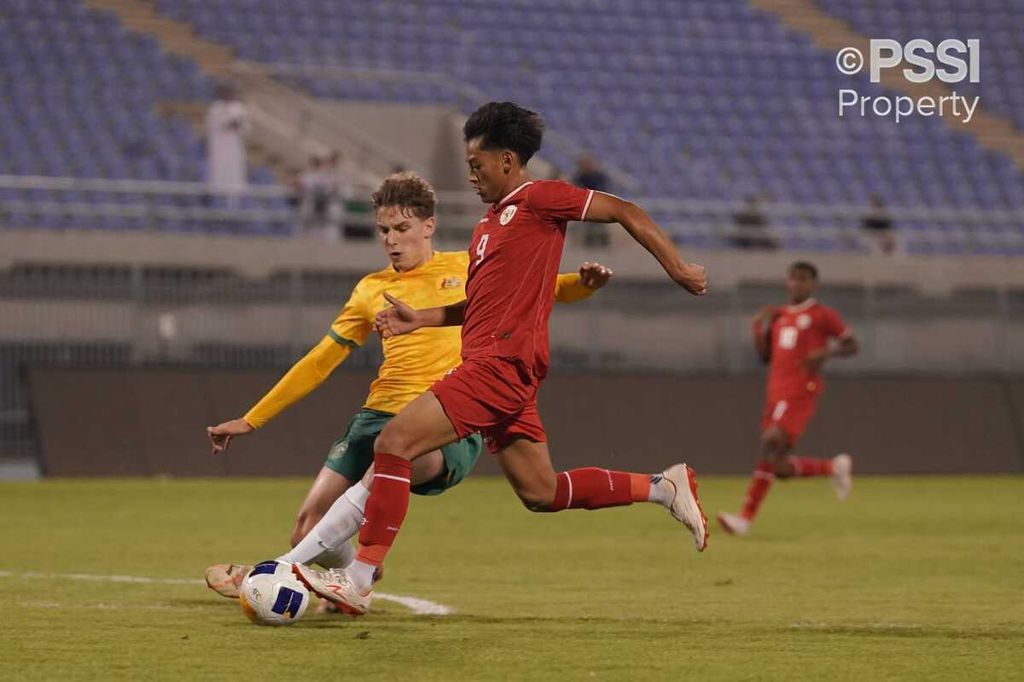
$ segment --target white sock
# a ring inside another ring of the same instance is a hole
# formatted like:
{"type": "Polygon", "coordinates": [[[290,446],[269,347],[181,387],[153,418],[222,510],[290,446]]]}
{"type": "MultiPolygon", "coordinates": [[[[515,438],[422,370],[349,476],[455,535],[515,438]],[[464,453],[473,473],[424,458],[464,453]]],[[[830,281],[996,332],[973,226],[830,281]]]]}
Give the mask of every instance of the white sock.
{"type": "Polygon", "coordinates": [[[658,503],[667,506],[671,505],[673,499],[676,491],[674,485],[665,479],[661,473],[651,475],[651,483],[648,501],[658,503]]]}
{"type": "Polygon", "coordinates": [[[371,491],[363,485],[362,482],[357,482],[344,493],[343,497],[362,514],[365,510],[365,504],[371,491]]]}
{"type": "Polygon", "coordinates": [[[290,551],[278,558],[278,560],[291,563],[318,564],[325,568],[343,568],[349,565],[355,557],[355,549],[349,541],[343,541],[336,546],[331,546],[319,533],[315,527],[290,551]]]}
{"type": "Polygon", "coordinates": [[[355,559],[356,551],[351,542],[345,541],[335,548],[321,552],[313,561],[315,563],[325,568],[331,569],[336,568],[345,568],[355,559]]]}
{"type": "Polygon", "coordinates": [[[315,562],[327,568],[341,568],[350,564],[356,553],[349,540],[357,534],[363,522],[365,503],[370,491],[358,481],[344,493],[343,497],[336,500],[316,525],[292,550],[285,554],[278,560],[306,564],[315,562]]]}
{"type": "Polygon", "coordinates": [[[347,573],[353,584],[358,591],[364,593],[368,592],[372,588],[373,582],[373,577],[377,567],[355,559],[347,568],[347,573]]]}

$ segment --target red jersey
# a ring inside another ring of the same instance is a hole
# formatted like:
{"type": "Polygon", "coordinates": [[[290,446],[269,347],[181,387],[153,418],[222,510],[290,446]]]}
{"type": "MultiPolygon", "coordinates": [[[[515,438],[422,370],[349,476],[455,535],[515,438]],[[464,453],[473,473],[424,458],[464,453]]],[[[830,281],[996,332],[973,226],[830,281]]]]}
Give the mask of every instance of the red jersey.
{"type": "Polygon", "coordinates": [[[809,372],[800,365],[811,352],[826,347],[830,339],[848,336],[851,332],[833,309],[818,303],[812,298],[800,304],[785,306],[772,323],[769,331],[771,348],[770,368],[767,392],[769,400],[778,400],[818,394],[824,385],[820,374],[809,372]]]}
{"type": "Polygon", "coordinates": [[[546,376],[549,363],[548,322],[554,301],[553,292],[562,253],[567,222],[583,220],[593,196],[593,190],[585,190],[560,181],[531,181],[521,185],[491,207],[475,228],[469,250],[470,260],[466,288],[467,301],[462,332],[462,359],[498,356],[515,360],[540,380],[546,376]]]}

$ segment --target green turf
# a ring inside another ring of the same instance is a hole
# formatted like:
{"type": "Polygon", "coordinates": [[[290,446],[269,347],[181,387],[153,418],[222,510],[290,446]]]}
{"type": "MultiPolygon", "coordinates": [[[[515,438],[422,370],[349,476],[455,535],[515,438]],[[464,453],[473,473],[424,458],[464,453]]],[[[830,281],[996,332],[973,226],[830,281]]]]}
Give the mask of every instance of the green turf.
{"type": "MultiPolygon", "coordinates": [[[[310,615],[290,629],[258,628],[245,620],[236,605],[197,585],[124,584],[23,577],[24,572],[198,578],[208,563],[254,561],[278,554],[308,480],[188,481],[159,480],[75,481],[0,484],[0,609],[0,679],[186,679],[190,678],[427,679],[685,680],[735,679],[1020,679],[1024,674],[1024,477],[858,479],[852,499],[838,504],[825,481],[797,481],[775,486],[753,535],[742,540],[714,532],[708,553],[698,556],[679,527],[654,506],[536,516],[521,509],[503,481],[474,478],[441,498],[415,499],[380,590],[435,600],[456,608],[456,616],[415,616],[396,604],[382,602],[363,620],[310,615]]],[[[708,511],[736,507],[746,482],[739,479],[706,479],[701,488],[708,511]]]]}

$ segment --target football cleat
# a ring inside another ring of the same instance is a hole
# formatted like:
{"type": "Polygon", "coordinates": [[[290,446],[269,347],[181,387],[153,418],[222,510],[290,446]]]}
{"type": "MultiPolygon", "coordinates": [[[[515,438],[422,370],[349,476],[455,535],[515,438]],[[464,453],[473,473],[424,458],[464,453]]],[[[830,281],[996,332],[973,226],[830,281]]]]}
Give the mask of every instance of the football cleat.
{"type": "Polygon", "coordinates": [[[837,496],[839,500],[845,500],[850,494],[852,487],[852,457],[846,453],[842,453],[835,456],[832,460],[832,466],[833,470],[832,479],[832,483],[837,496]]]}
{"type": "Polygon", "coordinates": [[[372,589],[365,593],[360,593],[351,581],[344,569],[332,569],[324,571],[320,571],[303,564],[295,563],[292,568],[295,575],[304,585],[320,597],[336,604],[341,611],[353,617],[357,617],[365,614],[369,610],[373,595],[372,589]]]}
{"type": "MultiPolygon", "coordinates": [[[[340,614],[344,613],[339,606],[335,603],[326,599],[320,599],[316,609],[314,613],[321,614],[340,614]]],[[[383,578],[384,567],[380,566],[375,569],[373,579],[374,585],[383,578]]]]}
{"type": "Polygon", "coordinates": [[[225,564],[217,564],[206,568],[205,577],[208,587],[223,597],[237,599],[242,581],[253,567],[249,565],[225,564]]]}
{"type": "Polygon", "coordinates": [[[733,535],[743,536],[749,532],[750,524],[749,520],[739,515],[726,512],[721,512],[718,516],[718,522],[725,531],[733,535]]]}
{"type": "Polygon", "coordinates": [[[697,493],[697,484],[695,472],[685,464],[677,464],[662,472],[663,478],[674,486],[675,492],[669,508],[673,517],[682,523],[691,531],[697,551],[702,552],[706,548],[708,540],[708,529],[707,520],[700,503],[697,493]]]}

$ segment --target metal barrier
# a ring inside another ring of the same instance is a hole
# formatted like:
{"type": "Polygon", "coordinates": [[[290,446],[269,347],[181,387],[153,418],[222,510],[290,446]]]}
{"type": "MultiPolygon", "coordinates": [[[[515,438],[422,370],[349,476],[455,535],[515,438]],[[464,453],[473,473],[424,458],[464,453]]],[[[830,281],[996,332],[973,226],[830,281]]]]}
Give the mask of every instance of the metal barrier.
{"type": "MultiPolygon", "coordinates": [[[[295,233],[296,211],[279,205],[288,198],[288,189],[276,186],[252,186],[231,206],[200,183],[0,175],[0,220],[12,227],[26,227],[32,216],[57,215],[89,218],[102,228],[104,219],[135,219],[155,230],[180,228],[186,222],[190,231],[224,232],[226,227],[256,224],[273,227],[269,233],[283,235],[295,233]],[[31,196],[10,198],[15,189],[31,196]]],[[[874,243],[860,229],[865,207],[846,205],[805,205],[770,203],[759,208],[766,226],[753,231],[738,227],[736,217],[746,209],[745,203],[691,199],[640,198],[636,200],[680,243],[696,243],[707,248],[733,248],[738,239],[751,237],[772,240],[785,247],[790,242],[805,250],[870,251],[874,243]]],[[[1024,254],[1024,211],[908,208],[894,207],[887,210],[896,229],[897,239],[906,250],[929,252],[1024,254]],[[931,229],[904,229],[905,224],[930,224],[931,229]]],[[[474,192],[443,192],[438,192],[439,240],[464,245],[484,208],[474,192]]],[[[351,211],[346,223],[369,231],[374,227],[367,202],[361,206],[365,212],[351,211]]]]}

